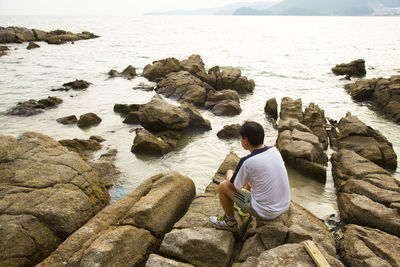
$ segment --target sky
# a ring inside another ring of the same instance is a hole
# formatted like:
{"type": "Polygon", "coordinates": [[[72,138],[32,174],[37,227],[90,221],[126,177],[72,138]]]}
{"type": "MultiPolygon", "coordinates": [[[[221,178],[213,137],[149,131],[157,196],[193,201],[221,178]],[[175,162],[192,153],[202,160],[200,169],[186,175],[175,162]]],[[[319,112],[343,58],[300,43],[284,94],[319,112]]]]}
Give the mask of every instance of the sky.
{"type": "Polygon", "coordinates": [[[200,0],[195,1],[191,0],[0,0],[0,15],[53,15],[57,16],[62,15],[109,15],[113,16],[124,15],[140,15],[150,12],[178,10],[188,10],[200,8],[217,7],[236,2],[254,2],[258,0],[200,0]]]}

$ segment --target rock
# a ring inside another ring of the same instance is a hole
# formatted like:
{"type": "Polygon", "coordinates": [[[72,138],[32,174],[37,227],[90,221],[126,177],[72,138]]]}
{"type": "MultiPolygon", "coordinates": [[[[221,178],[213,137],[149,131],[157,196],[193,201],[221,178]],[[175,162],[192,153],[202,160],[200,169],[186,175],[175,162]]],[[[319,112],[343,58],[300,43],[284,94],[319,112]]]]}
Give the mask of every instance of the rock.
{"type": "Polygon", "coordinates": [[[184,102],[181,106],[181,107],[189,116],[190,124],[189,122],[189,127],[192,128],[206,130],[210,130],[212,129],[211,124],[208,120],[204,119],[202,115],[200,114],[194,105],[190,103],[184,102]]]}
{"type": "Polygon", "coordinates": [[[160,156],[165,154],[172,150],[173,148],[166,142],[160,137],[158,137],[154,135],[148,131],[143,129],[144,130],[139,130],[136,132],[136,136],[135,136],[133,145],[131,149],[132,153],[137,154],[143,154],[156,155],[160,156]]]}
{"type": "Polygon", "coordinates": [[[98,141],[91,139],[86,139],[88,140],[82,139],[78,139],[77,138],[70,140],[65,139],[63,140],[59,140],[59,143],[68,149],[68,150],[73,151],[79,154],[80,154],[83,159],[89,159],[93,157],[93,152],[96,151],[100,150],[102,146],[101,145],[98,141]]]}
{"type": "Polygon", "coordinates": [[[205,65],[203,61],[199,55],[191,55],[189,58],[184,60],[180,61],[180,69],[184,71],[186,71],[195,76],[203,80],[207,75],[206,71],[205,70],[205,65]]]}
{"type": "Polygon", "coordinates": [[[284,120],[288,118],[294,118],[298,120],[301,124],[303,121],[302,101],[301,99],[293,100],[292,98],[288,97],[283,97],[281,101],[281,107],[280,116],[281,120],[284,120]]]}
{"type": "Polygon", "coordinates": [[[63,118],[58,118],[56,121],[59,123],[67,125],[76,124],[77,122],[78,121],[76,116],[74,115],[70,115],[72,116],[61,117],[63,118]]]}
{"type": "Polygon", "coordinates": [[[100,182],[108,189],[116,184],[119,177],[121,173],[113,163],[109,160],[103,160],[101,159],[105,157],[101,157],[100,160],[92,161],[88,162],[88,163],[92,168],[93,170],[97,172],[100,178],[100,182]]]}
{"type": "Polygon", "coordinates": [[[179,131],[189,126],[190,122],[190,116],[180,107],[175,106],[167,102],[159,95],[155,95],[150,102],[144,105],[141,109],[142,114],[140,116],[141,125],[148,130],[158,132],[160,131],[171,130],[179,131]]]}
{"type": "Polygon", "coordinates": [[[342,244],[341,257],[346,265],[350,267],[361,266],[368,266],[372,267],[377,266],[400,266],[400,256],[398,252],[400,249],[400,239],[397,237],[386,233],[379,230],[355,225],[347,225],[346,230],[342,244]]]}
{"type": "Polygon", "coordinates": [[[66,83],[64,84],[63,85],[66,91],[71,89],[76,90],[84,90],[88,88],[88,87],[92,84],[88,82],[83,80],[78,80],[76,79],[75,81],[66,83]]]}
{"type": "Polygon", "coordinates": [[[264,109],[265,113],[269,116],[276,120],[277,120],[278,116],[278,112],[277,108],[278,108],[277,102],[275,97],[266,101],[266,103],[264,109]]]}
{"type": "Polygon", "coordinates": [[[231,68],[231,67],[224,69],[221,74],[220,67],[216,66],[208,70],[208,76],[207,81],[211,86],[217,90],[231,89],[236,91],[242,94],[251,92],[254,90],[255,84],[253,80],[248,80],[247,77],[241,75],[241,71],[237,68],[231,68]]]}
{"type": "Polygon", "coordinates": [[[345,87],[346,91],[350,94],[353,99],[357,101],[372,101],[372,103],[380,109],[382,109],[386,116],[397,123],[400,123],[400,76],[399,75],[389,78],[365,79],[358,80],[354,83],[346,84],[345,87]]]}
{"type": "Polygon", "coordinates": [[[114,112],[119,113],[126,116],[127,115],[131,112],[133,112],[140,111],[140,110],[143,105],[137,104],[115,104],[114,107],[114,112]]]}
{"type": "Polygon", "coordinates": [[[156,92],[165,96],[183,103],[185,101],[193,104],[197,106],[204,106],[207,94],[208,85],[188,72],[186,71],[181,71],[179,72],[173,72],[167,75],[164,79],[157,83],[156,92]]]}
{"type": "Polygon", "coordinates": [[[100,124],[102,120],[99,116],[94,113],[87,113],[85,114],[80,116],[80,117],[77,123],[78,127],[83,128],[94,126],[100,124]]]}
{"type": "Polygon", "coordinates": [[[332,68],[332,72],[337,75],[348,75],[351,77],[362,77],[366,75],[365,60],[361,59],[359,59],[353,61],[349,63],[345,63],[337,65],[336,66],[332,68]]]}
{"type": "Polygon", "coordinates": [[[236,154],[232,152],[227,155],[217,171],[214,176],[213,181],[214,183],[218,184],[226,179],[226,173],[229,169],[234,170],[235,170],[238,163],[239,163],[240,159],[237,154],[236,154]]]}
{"type": "Polygon", "coordinates": [[[108,72],[110,78],[117,77],[123,77],[129,79],[131,79],[137,76],[136,69],[131,65],[130,65],[126,68],[120,73],[117,71],[113,69],[108,72]]]}
{"type": "Polygon", "coordinates": [[[217,136],[221,139],[240,139],[240,135],[239,131],[241,127],[241,125],[239,124],[235,124],[231,125],[227,125],[222,128],[217,134],[217,136]]]}
{"type": "Polygon", "coordinates": [[[310,103],[308,107],[305,109],[303,119],[303,124],[310,128],[313,133],[319,138],[319,141],[322,145],[325,151],[328,147],[328,134],[326,129],[327,123],[327,121],[324,114],[324,110],[320,109],[319,106],[314,104],[315,103],[310,103]]]}
{"type": "Polygon", "coordinates": [[[72,235],[63,243],[44,261],[39,266],[61,266],[65,265],[72,266],[93,266],[97,263],[102,266],[110,266],[114,264],[120,265],[126,265],[119,261],[125,259],[127,266],[143,266],[147,260],[147,256],[157,251],[161,242],[152,232],[164,235],[182,215],[190,204],[195,192],[194,184],[191,179],[176,172],[166,174],[160,174],[147,179],[132,192],[113,204],[108,206],[72,235]]]}
{"type": "Polygon", "coordinates": [[[354,116],[349,113],[345,117],[340,120],[338,127],[338,149],[347,149],[355,151],[357,154],[374,162],[385,169],[393,170],[397,168],[397,156],[394,151],[391,143],[378,131],[366,125],[355,116],[354,116]]]}
{"type": "Polygon", "coordinates": [[[124,121],[123,122],[123,123],[130,124],[140,124],[140,118],[141,112],[137,111],[132,111],[134,112],[129,112],[124,121]]]}
{"type": "Polygon", "coordinates": [[[206,108],[212,108],[217,104],[225,100],[232,100],[238,103],[240,103],[239,98],[239,96],[237,92],[233,90],[226,90],[216,91],[212,90],[208,93],[207,98],[207,100],[204,106],[206,108]]]}
{"type": "Polygon", "coordinates": [[[332,155],[331,161],[332,163],[332,172],[336,189],[338,193],[338,205],[341,217],[346,222],[379,229],[391,234],[399,236],[400,222],[400,215],[398,211],[392,204],[400,202],[400,183],[390,175],[387,171],[370,161],[349,150],[342,149],[332,155]]]}
{"type": "Polygon", "coordinates": [[[85,31],[81,33],[76,34],[62,30],[56,30],[47,33],[46,39],[45,41],[49,44],[63,44],[67,42],[72,42],[80,40],[86,40],[100,37],[92,33],[85,31]]]}
{"type": "Polygon", "coordinates": [[[280,119],[278,126],[278,137],[276,145],[286,163],[292,166],[296,169],[324,183],[326,179],[326,170],[324,166],[327,164],[327,155],[325,154],[317,136],[313,134],[309,128],[299,123],[297,119],[288,119],[284,120],[280,119]]]}
{"type": "Polygon", "coordinates": [[[110,199],[108,192],[100,183],[97,173],[74,152],[70,152],[50,137],[38,133],[26,132],[18,140],[12,137],[6,136],[0,136],[0,175],[1,179],[0,200],[0,221],[2,226],[0,230],[0,246],[1,252],[0,263],[10,266],[35,265],[55,249],[69,235],[78,229],[104,207],[110,199]]]}
{"type": "Polygon", "coordinates": [[[196,266],[202,267],[203,266],[227,266],[229,262],[233,249],[234,242],[234,238],[231,232],[225,231],[219,231],[215,229],[207,228],[188,228],[186,229],[176,229],[168,233],[165,237],[161,245],[160,250],[164,255],[184,260],[196,266]]]}
{"type": "Polygon", "coordinates": [[[29,44],[27,48],[29,50],[37,48],[41,47],[40,46],[33,42],[29,42],[29,44]]]}
{"type": "Polygon", "coordinates": [[[156,81],[159,79],[163,78],[168,74],[172,72],[179,72],[180,70],[180,64],[179,60],[176,59],[171,57],[172,58],[169,58],[153,62],[152,65],[149,64],[144,67],[142,75],[146,78],[151,81],[156,81]]]}
{"type": "Polygon", "coordinates": [[[194,267],[194,265],[178,262],[174,260],[166,258],[160,256],[155,254],[151,254],[149,257],[148,261],[146,263],[145,267],[157,267],[161,266],[170,267],[194,267]]]}
{"type": "Polygon", "coordinates": [[[214,115],[219,116],[233,116],[238,115],[240,114],[242,110],[239,103],[233,100],[223,100],[214,106],[211,111],[214,115]]]}
{"type": "Polygon", "coordinates": [[[10,49],[6,46],[1,46],[0,44],[0,57],[6,55],[7,53],[5,52],[9,50],[10,49]]]}
{"type": "Polygon", "coordinates": [[[34,100],[31,100],[19,103],[15,106],[10,109],[6,114],[9,115],[24,116],[26,117],[35,115],[44,112],[46,108],[47,109],[52,108],[58,106],[61,102],[62,104],[63,100],[55,97],[49,97],[46,99],[42,99],[38,101],[34,100]]]}
{"type": "Polygon", "coordinates": [[[139,85],[134,87],[133,89],[137,89],[147,91],[153,91],[155,88],[155,84],[153,83],[148,83],[140,82],[139,85]]]}

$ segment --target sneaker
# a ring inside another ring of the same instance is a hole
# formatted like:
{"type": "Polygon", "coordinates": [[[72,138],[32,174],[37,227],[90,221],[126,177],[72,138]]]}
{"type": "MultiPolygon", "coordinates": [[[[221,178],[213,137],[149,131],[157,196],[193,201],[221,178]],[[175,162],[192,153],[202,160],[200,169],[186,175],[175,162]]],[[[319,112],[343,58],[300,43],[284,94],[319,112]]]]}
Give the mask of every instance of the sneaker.
{"type": "Polygon", "coordinates": [[[238,212],[241,217],[247,217],[251,214],[243,212],[240,207],[239,207],[235,205],[234,204],[234,209],[238,212]]]}
{"type": "Polygon", "coordinates": [[[239,227],[236,217],[235,219],[235,222],[229,222],[229,220],[225,217],[227,216],[210,216],[210,218],[209,219],[211,224],[217,229],[219,229],[231,231],[236,231],[240,228],[239,227]]]}

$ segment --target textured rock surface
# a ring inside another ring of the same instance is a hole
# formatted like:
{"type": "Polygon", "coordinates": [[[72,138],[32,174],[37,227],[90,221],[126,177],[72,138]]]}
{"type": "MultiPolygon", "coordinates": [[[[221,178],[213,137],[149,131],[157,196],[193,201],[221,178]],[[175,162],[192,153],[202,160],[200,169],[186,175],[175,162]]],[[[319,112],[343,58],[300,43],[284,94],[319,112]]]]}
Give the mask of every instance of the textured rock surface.
{"type": "Polygon", "coordinates": [[[134,191],[112,205],[108,206],[72,235],[63,243],[43,262],[39,266],[82,266],[120,266],[143,266],[150,254],[158,250],[161,242],[155,234],[162,236],[171,229],[173,225],[184,213],[190,204],[195,193],[194,184],[191,179],[176,172],[157,175],[146,180],[134,191]]]}
{"type": "Polygon", "coordinates": [[[331,71],[337,75],[347,75],[350,77],[362,77],[366,75],[365,62],[366,61],[362,59],[358,59],[353,61],[349,63],[344,63],[334,66],[331,71]]]}
{"type": "Polygon", "coordinates": [[[354,100],[359,101],[372,101],[378,108],[382,109],[386,116],[397,123],[400,123],[400,75],[397,75],[390,78],[385,78],[363,79],[359,80],[354,83],[350,83],[345,85],[346,90],[354,100]]]}
{"type": "Polygon", "coordinates": [[[171,259],[165,258],[155,254],[151,254],[149,257],[148,261],[146,263],[145,267],[157,267],[161,266],[166,267],[194,267],[194,265],[189,264],[176,261],[171,259]]]}
{"type": "Polygon", "coordinates": [[[341,119],[338,125],[338,149],[348,149],[353,151],[365,158],[372,161],[382,167],[391,170],[395,170],[397,167],[397,156],[394,151],[391,143],[378,131],[366,125],[355,116],[354,116],[349,113],[341,119]]]}
{"type": "Polygon", "coordinates": [[[380,266],[400,266],[400,238],[386,233],[379,230],[355,225],[347,225],[346,230],[342,244],[341,256],[346,265],[350,267],[363,266],[371,267],[380,266]]]}
{"type": "Polygon", "coordinates": [[[87,113],[82,115],[81,115],[77,123],[78,127],[83,128],[94,126],[95,126],[101,123],[102,120],[97,114],[93,113],[87,113]]]}
{"type": "Polygon", "coordinates": [[[63,102],[63,100],[59,98],[55,97],[47,97],[49,98],[42,99],[38,101],[36,100],[31,100],[20,103],[10,109],[6,114],[9,115],[23,116],[26,117],[35,115],[43,112],[47,109],[56,107],[63,102]]]}
{"type": "Polygon", "coordinates": [[[123,77],[129,79],[131,79],[137,76],[136,69],[131,65],[130,65],[124,69],[121,73],[113,69],[108,72],[110,78],[119,77],[123,77]]]}
{"type": "Polygon", "coordinates": [[[315,103],[310,103],[308,107],[305,109],[303,119],[303,124],[310,128],[313,133],[319,138],[319,142],[323,145],[325,151],[328,147],[329,142],[328,138],[328,134],[326,130],[327,125],[327,121],[324,114],[324,110],[322,110],[319,106],[314,104],[315,103]]]}
{"type": "Polygon", "coordinates": [[[69,151],[54,140],[47,136],[36,133],[29,132],[24,134],[18,139],[6,136],[0,136],[0,218],[2,226],[0,230],[1,249],[0,264],[14,266],[33,265],[37,263],[54,250],[66,237],[78,229],[104,207],[110,199],[108,192],[100,182],[98,174],[77,154],[69,151]]]}
{"type": "Polygon", "coordinates": [[[232,138],[236,139],[240,139],[240,135],[239,131],[241,127],[241,125],[239,124],[234,124],[232,125],[227,125],[222,128],[217,134],[217,136],[221,139],[232,139],[232,138]]]}
{"type": "Polygon", "coordinates": [[[391,234],[400,236],[400,214],[396,204],[400,202],[400,183],[395,179],[385,170],[368,160],[349,150],[342,149],[332,155],[332,172],[338,196],[338,205],[341,217],[346,222],[379,229],[391,234]]]}
{"type": "Polygon", "coordinates": [[[265,113],[269,116],[270,116],[276,120],[277,120],[278,116],[278,106],[276,98],[274,97],[275,98],[268,99],[266,102],[264,109],[265,113]]]}

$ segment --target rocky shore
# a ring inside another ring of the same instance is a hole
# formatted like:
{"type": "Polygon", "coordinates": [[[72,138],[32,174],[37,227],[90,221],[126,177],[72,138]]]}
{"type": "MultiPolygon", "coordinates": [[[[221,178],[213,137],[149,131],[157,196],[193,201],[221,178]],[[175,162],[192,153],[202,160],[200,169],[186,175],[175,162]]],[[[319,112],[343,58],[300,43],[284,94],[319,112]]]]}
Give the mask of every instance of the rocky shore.
{"type": "Polygon", "coordinates": [[[67,42],[72,42],[80,40],[85,40],[89,39],[98,38],[99,36],[89,32],[85,31],[81,33],[74,33],[63,30],[56,30],[48,32],[40,30],[34,29],[27,29],[29,28],[10,26],[12,27],[0,27],[0,43],[4,44],[9,43],[20,43],[38,41],[44,41],[50,44],[63,44],[67,42]]]}

